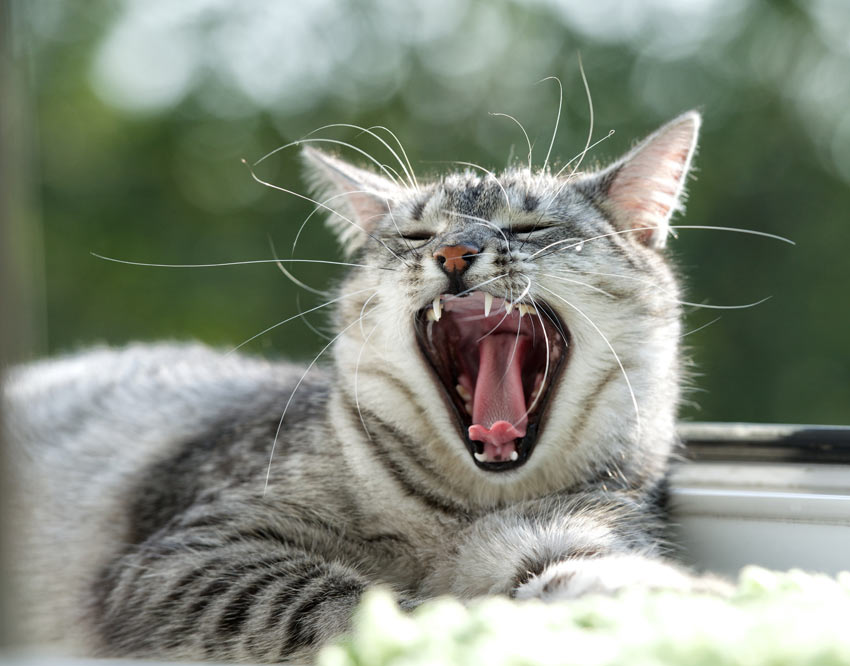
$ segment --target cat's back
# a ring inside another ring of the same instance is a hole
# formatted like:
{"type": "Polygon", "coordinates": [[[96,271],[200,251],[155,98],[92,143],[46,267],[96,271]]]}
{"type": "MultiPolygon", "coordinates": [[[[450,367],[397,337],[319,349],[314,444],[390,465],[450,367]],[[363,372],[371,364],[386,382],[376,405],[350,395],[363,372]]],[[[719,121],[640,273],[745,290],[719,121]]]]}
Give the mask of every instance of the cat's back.
{"type": "Polygon", "coordinates": [[[3,388],[4,425],[14,465],[21,473],[33,469],[37,478],[50,478],[52,486],[59,480],[80,477],[88,484],[105,475],[119,475],[138,468],[139,464],[177,442],[190,439],[220,423],[249,419],[265,409],[276,410],[301,375],[302,369],[294,365],[221,352],[199,344],[138,344],[119,349],[103,348],[14,368],[6,377],[3,388]]]}
{"type": "Polygon", "coordinates": [[[181,448],[226,424],[276,420],[304,368],[234,354],[228,355],[198,344],[131,345],[122,349],[102,348],[15,368],[7,374],[3,387],[3,425],[9,461],[12,470],[15,528],[19,553],[15,559],[23,570],[18,577],[34,594],[23,593],[40,625],[30,629],[42,639],[52,633],[52,626],[68,626],[67,618],[80,612],[77,608],[61,608],[62,600],[79,599],[78,588],[127,539],[127,495],[146,473],[179,453],[181,448]]]}

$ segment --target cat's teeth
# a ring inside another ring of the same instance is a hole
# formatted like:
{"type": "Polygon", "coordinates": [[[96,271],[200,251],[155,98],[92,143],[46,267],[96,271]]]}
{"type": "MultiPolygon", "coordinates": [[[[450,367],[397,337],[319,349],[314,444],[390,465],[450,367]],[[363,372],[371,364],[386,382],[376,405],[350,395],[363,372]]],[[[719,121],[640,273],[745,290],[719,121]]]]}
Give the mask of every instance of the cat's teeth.
{"type": "Polygon", "coordinates": [[[482,463],[488,462],[484,454],[482,453],[474,453],[474,458],[478,461],[482,463]]]}
{"type": "Polygon", "coordinates": [[[520,316],[521,317],[526,314],[532,315],[536,315],[538,314],[536,310],[533,306],[522,304],[518,305],[520,316]]]}
{"type": "Polygon", "coordinates": [[[438,320],[438,318],[433,309],[429,309],[426,314],[427,320],[433,322],[438,320]]]}
{"type": "Polygon", "coordinates": [[[431,319],[431,315],[433,315],[433,321],[439,321],[441,317],[442,313],[442,306],[440,300],[440,296],[437,296],[432,303],[432,309],[429,313],[428,317],[431,319]]]}
{"type": "Polygon", "coordinates": [[[484,298],[484,311],[485,317],[490,315],[490,313],[493,301],[493,295],[489,293],[485,293],[484,298]]]}
{"type": "Polygon", "coordinates": [[[543,374],[544,373],[540,372],[536,375],[532,391],[530,395],[529,402],[530,405],[535,406],[539,396],[542,386],[543,374]]]}
{"type": "Polygon", "coordinates": [[[510,457],[510,461],[517,461],[518,459],[518,453],[515,449],[511,454],[510,457]]]}
{"type": "Polygon", "coordinates": [[[505,305],[506,313],[510,314],[513,309],[514,305],[511,301],[505,301],[505,305]]]}
{"type": "Polygon", "coordinates": [[[456,384],[456,391],[465,402],[469,402],[472,398],[472,396],[466,388],[460,384],[456,384]]]}

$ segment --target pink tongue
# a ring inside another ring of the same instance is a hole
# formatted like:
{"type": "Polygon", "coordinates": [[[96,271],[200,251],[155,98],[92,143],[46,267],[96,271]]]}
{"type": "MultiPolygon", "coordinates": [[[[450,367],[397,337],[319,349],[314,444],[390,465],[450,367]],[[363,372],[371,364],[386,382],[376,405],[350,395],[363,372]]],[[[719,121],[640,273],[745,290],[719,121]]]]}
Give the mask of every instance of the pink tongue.
{"type": "Polygon", "coordinates": [[[489,335],[479,344],[479,371],[473,395],[473,425],[468,428],[470,440],[485,442],[484,454],[487,460],[507,460],[515,448],[512,441],[525,435],[527,422],[526,407],[521,375],[522,363],[529,344],[527,336],[506,333],[489,335]]]}

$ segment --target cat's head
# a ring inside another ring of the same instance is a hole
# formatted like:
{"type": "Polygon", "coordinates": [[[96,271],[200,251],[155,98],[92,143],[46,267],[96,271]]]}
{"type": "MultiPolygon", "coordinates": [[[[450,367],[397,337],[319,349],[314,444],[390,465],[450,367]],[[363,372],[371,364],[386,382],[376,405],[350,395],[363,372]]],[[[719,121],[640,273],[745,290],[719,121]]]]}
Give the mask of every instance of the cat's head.
{"type": "Polygon", "coordinates": [[[568,487],[593,478],[625,486],[653,481],[661,472],[673,441],[680,380],[679,359],[680,316],[677,285],[663,253],[671,216],[681,205],[701,118],[691,111],[668,123],[606,169],[591,173],[514,168],[495,174],[476,167],[418,184],[406,162],[367,171],[309,147],[303,152],[318,199],[335,212],[328,220],[355,265],[340,291],[335,352],[341,398],[363,436],[390,457],[424,481],[487,503],[568,487]]]}

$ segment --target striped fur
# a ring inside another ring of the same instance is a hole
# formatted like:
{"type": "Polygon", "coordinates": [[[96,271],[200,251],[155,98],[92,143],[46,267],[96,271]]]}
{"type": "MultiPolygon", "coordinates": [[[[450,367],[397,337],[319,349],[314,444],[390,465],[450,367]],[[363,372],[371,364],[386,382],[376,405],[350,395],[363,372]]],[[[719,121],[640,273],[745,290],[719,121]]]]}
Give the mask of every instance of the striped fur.
{"type": "Polygon", "coordinates": [[[136,345],[120,350],[102,349],[13,370],[4,385],[5,425],[16,470],[20,582],[26,593],[28,624],[34,641],[56,641],[75,654],[271,662],[308,659],[320,645],[347,628],[352,610],[366,587],[382,584],[395,590],[405,608],[447,592],[464,598],[493,593],[553,599],[633,585],[707,585],[663,559],[658,493],[675,443],[674,424],[680,381],[678,288],[661,248],[671,213],[679,206],[700,120],[693,112],[674,121],[603,172],[565,177],[515,168],[487,178],[466,171],[417,188],[365,172],[314,150],[306,154],[316,189],[342,203],[330,222],[358,263],[341,286],[331,363],[302,377],[303,368],[221,353],[196,345],[136,345]],[[464,277],[469,286],[490,284],[494,294],[546,301],[570,330],[569,362],[554,391],[533,456],[515,471],[496,474],[477,468],[461,440],[458,425],[418,349],[411,324],[414,315],[447,289],[447,281],[428,249],[436,241],[446,245],[473,242],[484,249],[464,277]]]}

